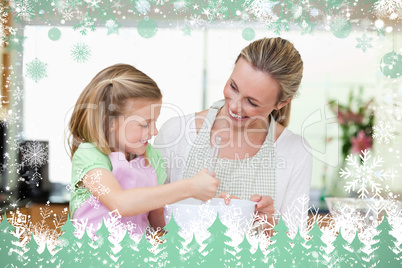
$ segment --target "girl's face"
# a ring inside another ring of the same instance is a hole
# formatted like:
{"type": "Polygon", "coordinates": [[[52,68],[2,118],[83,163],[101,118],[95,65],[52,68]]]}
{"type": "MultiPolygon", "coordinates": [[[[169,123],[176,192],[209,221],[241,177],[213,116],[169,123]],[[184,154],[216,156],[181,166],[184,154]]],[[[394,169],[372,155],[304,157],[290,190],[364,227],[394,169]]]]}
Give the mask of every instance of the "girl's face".
{"type": "Polygon", "coordinates": [[[221,111],[220,115],[229,118],[229,123],[239,127],[252,126],[259,122],[264,122],[266,125],[270,113],[275,109],[279,109],[284,106],[288,102],[282,102],[277,104],[278,97],[280,89],[280,85],[269,75],[256,69],[241,57],[236,64],[234,69],[224,88],[225,104],[221,111]]]}
{"type": "Polygon", "coordinates": [[[162,100],[136,99],[128,99],[125,104],[125,113],[112,120],[109,135],[110,139],[109,143],[112,151],[121,151],[119,152],[141,155],[145,153],[148,142],[153,136],[157,135],[158,131],[156,127],[156,122],[160,114],[162,100]]]}

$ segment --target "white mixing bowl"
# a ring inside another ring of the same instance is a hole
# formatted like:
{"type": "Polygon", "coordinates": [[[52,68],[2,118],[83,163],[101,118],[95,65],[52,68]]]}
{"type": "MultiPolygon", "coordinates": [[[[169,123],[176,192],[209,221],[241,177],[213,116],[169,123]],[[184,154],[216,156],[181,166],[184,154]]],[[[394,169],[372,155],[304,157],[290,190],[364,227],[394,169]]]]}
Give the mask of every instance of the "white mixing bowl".
{"type": "Polygon", "coordinates": [[[251,228],[253,221],[256,202],[248,200],[232,199],[229,205],[225,205],[223,198],[214,198],[206,202],[196,199],[190,198],[165,206],[164,211],[166,225],[169,222],[172,214],[177,224],[183,229],[190,231],[205,230],[210,227],[215,220],[218,212],[221,222],[229,228],[233,228],[244,232],[251,228]]]}

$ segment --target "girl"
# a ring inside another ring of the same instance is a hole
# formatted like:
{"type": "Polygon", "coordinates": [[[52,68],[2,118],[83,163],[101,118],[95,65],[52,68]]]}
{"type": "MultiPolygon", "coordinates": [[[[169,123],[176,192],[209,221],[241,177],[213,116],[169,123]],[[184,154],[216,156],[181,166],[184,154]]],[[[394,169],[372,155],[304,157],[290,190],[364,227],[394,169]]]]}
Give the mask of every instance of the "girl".
{"type": "Polygon", "coordinates": [[[207,170],[203,170],[190,179],[171,184],[163,185],[166,178],[166,172],[161,154],[149,144],[148,140],[158,133],[155,123],[160,113],[162,99],[162,95],[156,83],[144,73],[129,65],[123,64],[117,64],[106,68],[97,74],[83,91],[77,101],[69,125],[70,134],[69,141],[72,163],[72,177],[70,211],[74,219],[88,219],[88,224],[98,228],[103,218],[119,216],[122,223],[131,225],[133,233],[142,234],[149,222],[153,228],[164,227],[163,206],[191,197],[203,200],[208,200],[214,196],[219,184],[217,179],[208,175],[207,170]]]}

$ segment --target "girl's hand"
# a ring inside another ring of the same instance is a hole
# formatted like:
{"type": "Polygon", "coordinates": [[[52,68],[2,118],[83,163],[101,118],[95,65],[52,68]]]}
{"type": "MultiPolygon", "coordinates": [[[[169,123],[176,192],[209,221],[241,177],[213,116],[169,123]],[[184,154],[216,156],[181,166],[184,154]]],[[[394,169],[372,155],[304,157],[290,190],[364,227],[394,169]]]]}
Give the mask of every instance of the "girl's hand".
{"type": "Polygon", "coordinates": [[[191,181],[191,187],[192,197],[204,201],[206,201],[214,197],[218,187],[220,183],[220,181],[214,177],[209,175],[207,169],[204,169],[199,172],[192,178],[190,179],[191,181]]]}
{"type": "Polygon", "coordinates": [[[241,199],[235,196],[232,196],[226,192],[224,191],[222,192],[215,196],[217,198],[224,198],[224,201],[226,205],[229,205],[232,198],[233,199],[241,199]]]}

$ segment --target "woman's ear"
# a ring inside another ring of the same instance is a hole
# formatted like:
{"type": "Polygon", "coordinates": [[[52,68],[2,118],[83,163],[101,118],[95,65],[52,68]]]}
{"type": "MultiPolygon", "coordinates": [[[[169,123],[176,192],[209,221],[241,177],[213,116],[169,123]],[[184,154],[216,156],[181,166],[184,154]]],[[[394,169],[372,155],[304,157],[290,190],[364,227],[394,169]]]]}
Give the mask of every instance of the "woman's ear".
{"type": "Polygon", "coordinates": [[[275,110],[279,110],[281,109],[289,103],[293,98],[294,97],[289,98],[288,100],[281,102],[278,103],[274,109],[275,110]]]}

